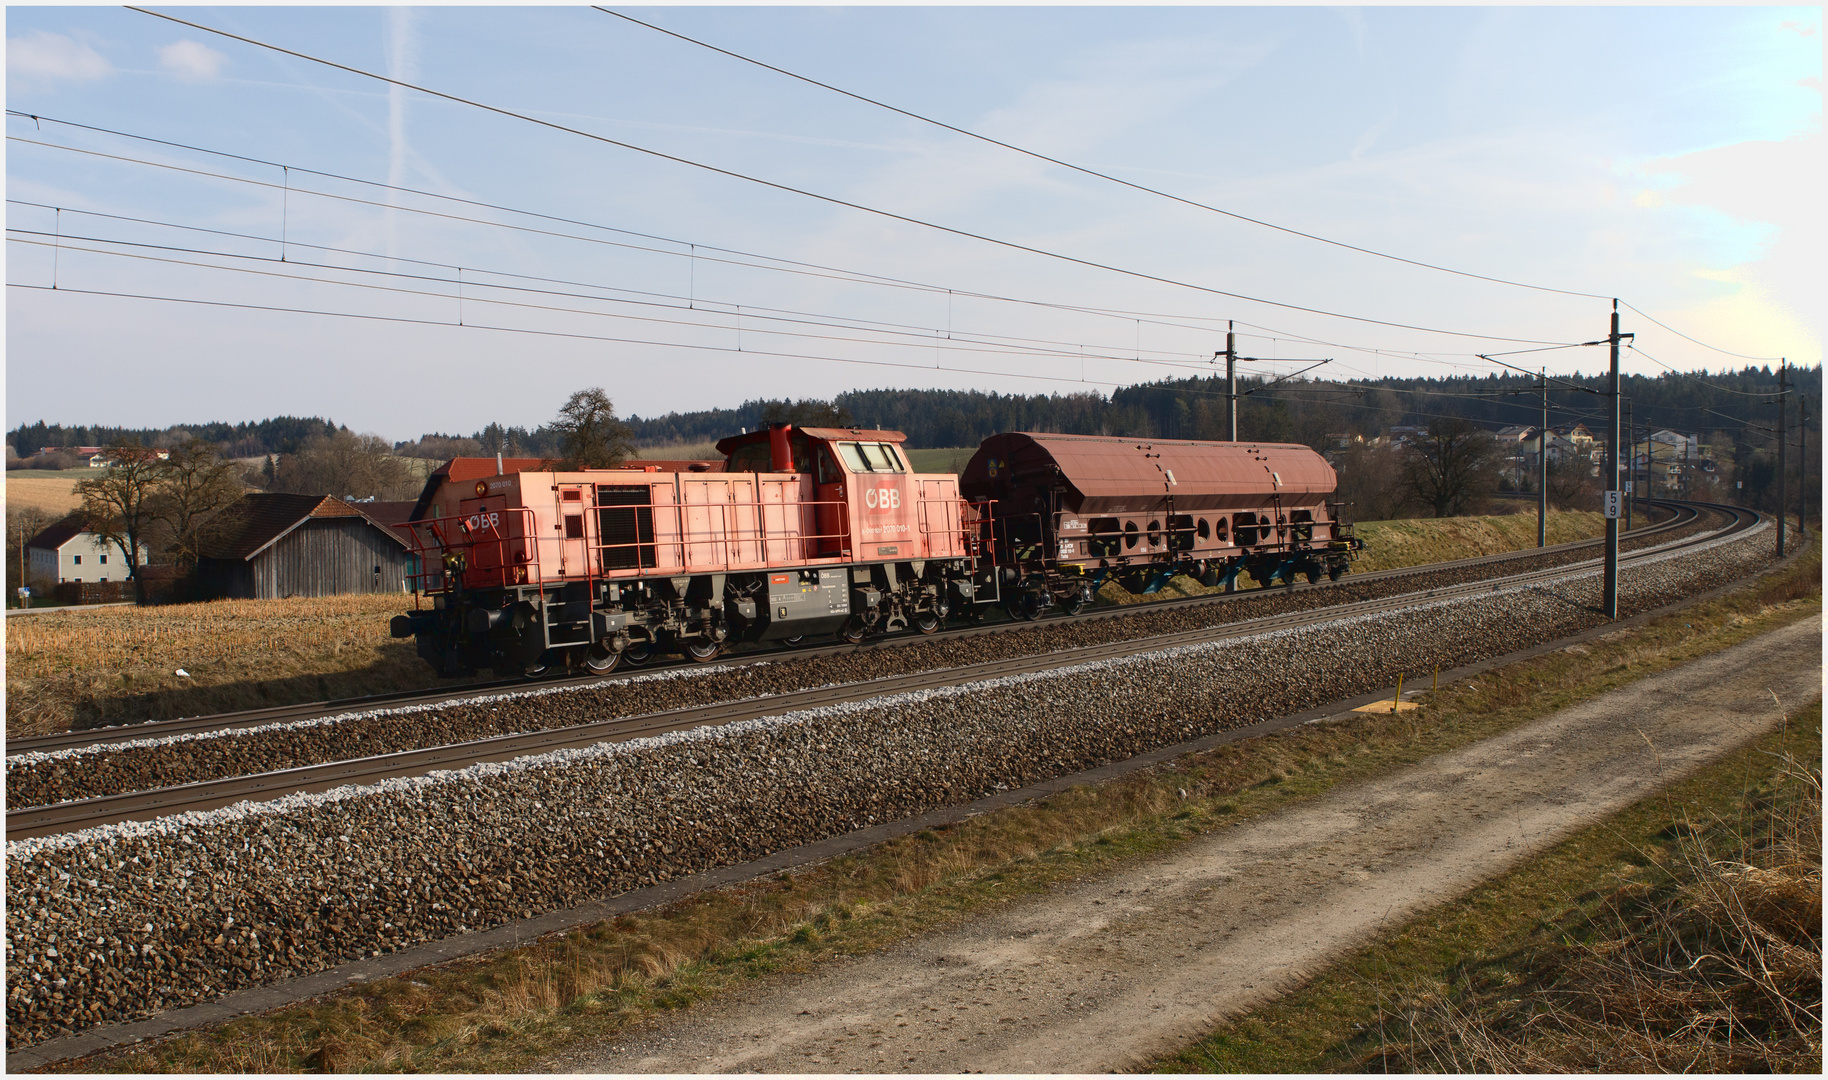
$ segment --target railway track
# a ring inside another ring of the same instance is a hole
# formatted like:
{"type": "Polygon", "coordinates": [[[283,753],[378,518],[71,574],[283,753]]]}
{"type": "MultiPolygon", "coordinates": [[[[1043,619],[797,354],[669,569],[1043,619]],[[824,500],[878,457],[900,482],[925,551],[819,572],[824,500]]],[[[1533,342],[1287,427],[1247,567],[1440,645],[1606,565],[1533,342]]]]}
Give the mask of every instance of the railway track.
{"type": "MultiPolygon", "coordinates": [[[[608,684],[667,668],[708,669],[778,661],[784,657],[815,658],[938,640],[1019,630],[1036,624],[1007,618],[987,624],[944,629],[932,635],[903,634],[871,640],[862,645],[836,644],[731,654],[708,665],[685,661],[657,662],[602,678],[597,676],[501,679],[453,689],[411,690],[137,724],[103,727],[7,740],[7,756],[68,749],[125,741],[254,728],[377,708],[456,703],[519,689],[608,684]]],[[[1297,584],[1225,594],[1154,601],[1145,604],[1046,617],[1043,622],[1056,625],[1066,620],[1093,622],[1188,608],[1239,603],[1255,599],[1410,580],[1542,558],[1556,558],[1600,546],[1595,539],[1480,557],[1352,575],[1339,581],[1297,584]]],[[[1625,534],[1638,546],[1695,524],[1707,510],[1731,513],[1735,508],[1659,500],[1653,504],[1671,511],[1669,519],[1625,534]]]]}
{"type": "MultiPolygon", "coordinates": [[[[485,763],[840,703],[1080,665],[1090,662],[1396,610],[1414,605],[1550,580],[1591,567],[1591,559],[1513,574],[1240,622],[1112,642],[1038,655],[818,688],[767,697],[620,718],[559,728],[75,801],[7,812],[8,841],[56,834],[125,821],[143,821],[189,811],[206,811],[250,799],[266,799],[485,763]]],[[[1679,504],[1679,513],[1653,531],[1635,532],[1634,537],[1656,536],[1695,522],[1703,510],[1724,515],[1725,525],[1625,556],[1626,562],[1676,550],[1749,528],[1759,520],[1757,514],[1731,507],[1679,504]]],[[[1447,568],[1515,562],[1521,557],[1516,554],[1363,576],[1360,580],[1419,577],[1447,568]]],[[[1255,592],[1148,605],[1151,611],[1173,604],[1217,603],[1263,593],[1255,592]]],[[[431,700],[448,701],[500,690],[496,688],[433,696],[431,700]]],[[[1137,612],[1129,609],[1078,616],[1082,618],[1110,618],[1137,612]]],[[[856,649],[839,645],[828,650],[802,650],[802,656],[856,649]]],[[[955,630],[959,634],[992,632],[1006,627],[955,630]]],[[[217,728],[246,725],[245,713],[217,728]]],[[[1559,546],[1564,551],[1593,546],[1593,541],[1559,546]]],[[[128,729],[137,737],[154,726],[128,729]]],[[[1546,551],[1534,548],[1522,557],[1541,556],[1546,551]]],[[[107,732],[117,740],[123,732],[117,728],[107,732]]]]}

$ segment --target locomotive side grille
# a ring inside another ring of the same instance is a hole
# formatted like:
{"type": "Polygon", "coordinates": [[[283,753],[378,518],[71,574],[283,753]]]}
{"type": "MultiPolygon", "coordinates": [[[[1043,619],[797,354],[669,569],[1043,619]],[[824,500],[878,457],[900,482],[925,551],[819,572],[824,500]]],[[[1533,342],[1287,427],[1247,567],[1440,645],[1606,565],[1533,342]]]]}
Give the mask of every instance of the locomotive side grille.
{"type": "Polygon", "coordinates": [[[605,570],[653,568],[657,565],[653,543],[655,538],[651,488],[645,485],[599,485],[597,491],[600,542],[604,545],[603,566],[605,570]]]}

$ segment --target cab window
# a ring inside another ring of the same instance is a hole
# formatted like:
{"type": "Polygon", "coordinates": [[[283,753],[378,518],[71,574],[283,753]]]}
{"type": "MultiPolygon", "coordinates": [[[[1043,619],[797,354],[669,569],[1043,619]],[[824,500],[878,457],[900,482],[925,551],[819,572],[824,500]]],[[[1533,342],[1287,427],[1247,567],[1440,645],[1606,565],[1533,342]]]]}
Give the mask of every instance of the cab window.
{"type": "Polygon", "coordinates": [[[764,442],[739,446],[732,453],[725,469],[729,472],[772,472],[770,447],[764,442]]]}
{"type": "Polygon", "coordinates": [[[886,443],[840,443],[839,447],[846,463],[853,472],[893,473],[906,471],[893,446],[886,443]]]}

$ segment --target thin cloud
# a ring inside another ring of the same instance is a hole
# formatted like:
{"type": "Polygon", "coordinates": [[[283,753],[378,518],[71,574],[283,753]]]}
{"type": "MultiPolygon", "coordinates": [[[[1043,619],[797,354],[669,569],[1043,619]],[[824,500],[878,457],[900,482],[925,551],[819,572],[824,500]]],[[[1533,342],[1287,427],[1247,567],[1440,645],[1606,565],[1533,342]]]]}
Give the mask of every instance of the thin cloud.
{"type": "Polygon", "coordinates": [[[115,71],[109,61],[89,46],[66,36],[39,30],[25,37],[7,38],[7,71],[9,82],[37,83],[90,81],[106,77],[115,71]]]}
{"type": "Polygon", "coordinates": [[[159,49],[160,66],[167,73],[183,81],[192,82],[206,81],[216,78],[227,59],[225,55],[197,42],[189,40],[181,40],[159,49]]]}

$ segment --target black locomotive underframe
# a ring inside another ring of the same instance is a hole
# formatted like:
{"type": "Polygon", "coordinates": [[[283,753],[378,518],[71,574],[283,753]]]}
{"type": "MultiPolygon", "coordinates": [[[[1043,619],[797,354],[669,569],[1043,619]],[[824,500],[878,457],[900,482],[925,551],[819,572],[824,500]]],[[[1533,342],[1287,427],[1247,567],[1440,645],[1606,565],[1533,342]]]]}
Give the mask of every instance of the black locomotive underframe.
{"type": "Polygon", "coordinates": [[[763,571],[676,575],[475,589],[433,594],[434,606],[395,619],[394,637],[416,636],[419,654],[447,678],[484,670],[517,674],[537,671],[554,664],[607,671],[621,658],[641,663],[653,652],[682,652],[695,659],[710,659],[729,643],[779,641],[790,643],[836,635],[850,641],[911,627],[928,633],[936,629],[950,613],[997,601],[1000,594],[995,575],[981,570],[974,579],[970,561],[960,559],[845,564],[763,571]]]}

